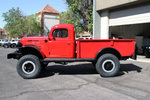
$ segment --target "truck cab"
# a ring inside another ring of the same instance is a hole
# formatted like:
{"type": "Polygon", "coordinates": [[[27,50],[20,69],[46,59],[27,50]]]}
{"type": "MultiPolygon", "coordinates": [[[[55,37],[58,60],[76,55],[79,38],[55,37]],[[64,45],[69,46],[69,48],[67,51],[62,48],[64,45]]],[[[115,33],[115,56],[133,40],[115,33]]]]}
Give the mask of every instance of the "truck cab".
{"type": "Polygon", "coordinates": [[[75,37],[74,26],[72,25],[68,25],[64,24],[62,25],[58,25],[53,27],[48,37],[48,41],[47,39],[48,43],[49,49],[49,55],[46,57],[55,58],[74,58],[75,56],[75,37]]]}

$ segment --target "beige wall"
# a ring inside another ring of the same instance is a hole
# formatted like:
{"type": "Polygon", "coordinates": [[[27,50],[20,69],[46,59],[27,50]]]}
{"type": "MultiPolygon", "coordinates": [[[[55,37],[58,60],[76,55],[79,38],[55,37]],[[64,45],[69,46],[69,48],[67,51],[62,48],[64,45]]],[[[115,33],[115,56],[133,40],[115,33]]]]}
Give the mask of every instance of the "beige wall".
{"type": "Polygon", "coordinates": [[[126,6],[124,5],[129,5],[143,2],[148,1],[150,1],[150,0],[96,0],[96,10],[99,11],[97,10],[102,10],[112,8],[123,5],[126,6]]]}

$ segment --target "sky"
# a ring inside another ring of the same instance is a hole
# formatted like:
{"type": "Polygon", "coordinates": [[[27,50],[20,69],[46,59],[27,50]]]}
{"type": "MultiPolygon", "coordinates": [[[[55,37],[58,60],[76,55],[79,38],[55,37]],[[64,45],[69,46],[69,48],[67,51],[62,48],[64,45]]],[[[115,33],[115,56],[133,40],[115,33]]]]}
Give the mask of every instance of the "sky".
{"type": "Polygon", "coordinates": [[[2,14],[8,12],[13,6],[16,10],[17,7],[19,7],[21,11],[22,11],[24,15],[28,16],[29,15],[34,14],[36,13],[48,4],[52,6],[52,7],[60,12],[67,11],[67,5],[65,4],[65,0],[0,0],[0,28],[4,28],[4,27],[6,23],[7,22],[2,21],[5,19],[2,16],[2,14]]]}

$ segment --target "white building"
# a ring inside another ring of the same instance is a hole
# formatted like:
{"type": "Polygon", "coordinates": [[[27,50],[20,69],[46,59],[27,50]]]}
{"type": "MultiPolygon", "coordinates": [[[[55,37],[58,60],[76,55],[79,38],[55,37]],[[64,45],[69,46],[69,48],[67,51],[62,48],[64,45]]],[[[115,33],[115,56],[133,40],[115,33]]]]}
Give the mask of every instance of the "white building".
{"type": "Polygon", "coordinates": [[[93,0],[94,2],[94,11],[93,36],[96,39],[107,39],[111,37],[115,34],[119,36],[123,36],[126,39],[134,39],[138,36],[140,36],[143,38],[150,38],[150,0],[93,0]]]}
{"type": "Polygon", "coordinates": [[[39,15],[41,23],[41,26],[44,30],[44,34],[41,35],[47,36],[49,33],[52,27],[53,26],[60,23],[59,16],[59,11],[58,11],[52,7],[51,7],[48,3],[45,7],[40,10],[37,14],[39,15]]]}

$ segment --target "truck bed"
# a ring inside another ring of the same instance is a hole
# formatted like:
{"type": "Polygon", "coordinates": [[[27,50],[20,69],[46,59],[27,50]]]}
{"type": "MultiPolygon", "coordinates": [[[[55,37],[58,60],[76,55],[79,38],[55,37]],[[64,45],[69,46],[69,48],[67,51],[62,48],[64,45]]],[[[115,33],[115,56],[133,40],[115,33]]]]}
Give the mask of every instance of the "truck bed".
{"type": "Polygon", "coordinates": [[[84,40],[78,39],[77,42],[77,58],[82,58],[80,59],[89,58],[95,58],[99,51],[100,52],[102,49],[107,48],[113,48],[117,50],[121,55],[121,57],[133,56],[132,55],[134,51],[135,53],[135,40],[133,39],[90,39],[84,40]]]}

